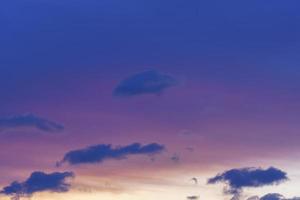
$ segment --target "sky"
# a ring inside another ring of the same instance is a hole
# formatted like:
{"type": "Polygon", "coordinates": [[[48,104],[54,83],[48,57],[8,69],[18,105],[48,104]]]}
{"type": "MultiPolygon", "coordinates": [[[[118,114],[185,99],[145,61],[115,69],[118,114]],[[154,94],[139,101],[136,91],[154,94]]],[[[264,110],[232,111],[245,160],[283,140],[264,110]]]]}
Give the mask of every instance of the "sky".
{"type": "Polygon", "coordinates": [[[296,0],[239,1],[155,0],[149,1],[127,0],[92,0],[88,1],[72,0],[1,0],[0,8],[0,199],[7,200],[67,200],[154,200],[170,199],[175,200],[298,200],[300,196],[299,150],[300,110],[300,61],[299,57],[300,47],[300,2],[296,0]]]}

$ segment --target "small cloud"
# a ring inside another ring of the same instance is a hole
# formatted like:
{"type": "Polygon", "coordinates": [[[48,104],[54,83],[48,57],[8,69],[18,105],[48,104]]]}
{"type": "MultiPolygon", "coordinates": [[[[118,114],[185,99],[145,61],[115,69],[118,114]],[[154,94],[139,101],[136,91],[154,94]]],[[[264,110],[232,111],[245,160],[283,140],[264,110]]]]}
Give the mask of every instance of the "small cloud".
{"type": "Polygon", "coordinates": [[[142,145],[138,143],[134,143],[126,146],[121,146],[114,148],[109,144],[101,144],[93,146],[88,147],[83,149],[75,150],[66,153],[62,161],[58,162],[57,165],[59,166],[63,163],[67,162],[72,165],[87,163],[101,163],[106,160],[113,159],[117,160],[121,159],[125,159],[131,155],[153,155],[161,152],[165,150],[165,146],[155,143],[148,144],[146,145],[142,145]]]}
{"type": "Polygon", "coordinates": [[[0,130],[13,129],[28,127],[33,127],[42,131],[47,132],[58,132],[63,130],[64,126],[55,122],[39,117],[33,114],[25,114],[21,115],[17,115],[8,117],[0,118],[0,130]]]}
{"type": "Polygon", "coordinates": [[[241,193],[243,188],[248,187],[262,187],[262,186],[278,184],[284,181],[288,180],[287,174],[284,172],[280,170],[273,167],[271,167],[267,169],[255,168],[251,168],[233,169],[224,172],[208,180],[208,184],[215,184],[221,182],[226,183],[227,187],[223,189],[226,194],[232,194],[238,197],[240,193],[241,193]]]}
{"type": "Polygon", "coordinates": [[[172,155],[170,159],[174,162],[177,163],[181,160],[180,159],[179,155],[175,153],[175,154],[172,155]]]}
{"type": "Polygon", "coordinates": [[[113,92],[114,96],[122,96],[120,97],[129,96],[133,96],[145,94],[156,94],[158,95],[162,93],[168,88],[172,87],[178,84],[178,81],[173,77],[169,75],[165,74],[162,73],[155,70],[148,70],[150,71],[145,71],[131,76],[127,78],[120,82],[114,90],[113,92]]]}
{"type": "Polygon", "coordinates": [[[198,185],[198,179],[195,177],[191,178],[191,181],[193,181],[195,185],[198,185]]]}
{"type": "Polygon", "coordinates": [[[187,196],[187,200],[196,200],[200,199],[200,196],[187,196]]]}
{"type": "Polygon", "coordinates": [[[198,133],[191,130],[186,129],[184,130],[180,130],[177,134],[179,138],[187,140],[204,139],[203,135],[199,134],[198,133]]]}
{"type": "Polygon", "coordinates": [[[47,191],[60,193],[68,191],[70,187],[70,183],[66,183],[66,179],[74,177],[74,174],[71,172],[67,172],[59,173],[61,172],[56,172],[49,174],[45,174],[47,173],[36,171],[38,172],[33,172],[28,179],[23,182],[19,182],[15,181],[13,182],[8,186],[4,187],[0,193],[4,194],[5,195],[12,196],[12,200],[18,200],[22,197],[31,197],[34,193],[47,191]]]}
{"type": "Polygon", "coordinates": [[[190,152],[194,152],[195,150],[195,148],[193,147],[187,147],[184,149],[190,152]]]}
{"type": "Polygon", "coordinates": [[[188,136],[186,137],[194,135],[194,132],[190,130],[184,129],[186,130],[183,130],[179,131],[178,135],[184,137],[185,137],[188,136]]]}

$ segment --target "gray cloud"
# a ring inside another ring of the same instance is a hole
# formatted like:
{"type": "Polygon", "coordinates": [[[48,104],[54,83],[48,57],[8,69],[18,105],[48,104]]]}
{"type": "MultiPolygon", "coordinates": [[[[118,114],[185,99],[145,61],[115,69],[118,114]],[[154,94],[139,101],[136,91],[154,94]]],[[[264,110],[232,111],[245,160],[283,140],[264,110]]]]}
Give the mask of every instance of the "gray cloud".
{"type": "Polygon", "coordinates": [[[200,199],[200,196],[196,196],[192,195],[194,196],[187,196],[187,200],[196,200],[200,199]]]}
{"type": "Polygon", "coordinates": [[[248,200],[260,200],[259,196],[253,196],[248,198],[246,199],[248,200]]]}
{"type": "Polygon", "coordinates": [[[33,114],[24,114],[22,115],[18,115],[7,117],[0,118],[0,130],[13,129],[27,127],[33,127],[39,130],[46,132],[58,132],[63,130],[64,126],[58,123],[40,117],[33,114]]]}
{"type": "Polygon", "coordinates": [[[198,179],[196,177],[192,177],[194,178],[191,178],[191,181],[195,182],[193,183],[197,185],[198,183],[198,179]]]}

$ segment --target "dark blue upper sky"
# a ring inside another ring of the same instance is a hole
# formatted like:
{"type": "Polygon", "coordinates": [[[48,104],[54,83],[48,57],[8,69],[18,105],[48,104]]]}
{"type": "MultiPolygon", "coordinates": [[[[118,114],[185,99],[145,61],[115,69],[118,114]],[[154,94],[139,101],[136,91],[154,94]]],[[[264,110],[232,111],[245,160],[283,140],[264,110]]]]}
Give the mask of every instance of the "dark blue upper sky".
{"type": "Polygon", "coordinates": [[[279,0],[267,1],[188,1],[178,0],[168,1],[108,0],[76,1],[64,0],[60,1],[42,0],[3,0],[0,4],[0,65],[1,69],[0,80],[0,90],[4,93],[8,94],[24,87],[24,83],[35,85],[35,81],[48,76],[53,80],[66,79],[65,74],[75,74],[79,72],[87,76],[95,72],[111,76],[115,74],[130,73],[141,70],[152,68],[164,69],[187,76],[193,76],[224,81],[238,81],[245,80],[255,82],[270,78],[275,81],[279,80],[279,85],[299,86],[299,62],[300,43],[298,39],[300,32],[300,26],[299,1],[293,0],[283,2],[279,0]]]}
{"type": "Polygon", "coordinates": [[[156,65],[172,65],[179,63],[206,61],[213,61],[233,59],[237,62],[245,60],[254,62],[258,60],[265,60],[279,53],[295,63],[300,46],[297,38],[300,31],[299,1],[294,0],[283,2],[279,0],[267,1],[185,1],[181,0],[167,1],[160,1],[156,0],[143,2],[136,0],[123,1],[119,0],[87,1],[76,1],[64,0],[59,2],[47,0],[40,1],[36,0],[19,0],[13,1],[5,0],[0,2],[0,18],[1,28],[0,39],[1,67],[18,68],[28,68],[58,69],[72,67],[72,68],[94,66],[109,68],[113,66],[156,65]]]}

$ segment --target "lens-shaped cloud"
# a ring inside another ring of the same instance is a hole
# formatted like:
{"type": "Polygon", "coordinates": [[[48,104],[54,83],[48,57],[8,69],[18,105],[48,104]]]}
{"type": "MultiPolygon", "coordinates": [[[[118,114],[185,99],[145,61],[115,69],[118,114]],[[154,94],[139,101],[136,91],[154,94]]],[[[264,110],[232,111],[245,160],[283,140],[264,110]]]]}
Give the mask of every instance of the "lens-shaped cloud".
{"type": "Polygon", "coordinates": [[[174,77],[154,70],[150,70],[148,71],[142,72],[129,77],[120,82],[114,90],[113,92],[114,96],[133,96],[145,94],[159,94],[163,93],[166,89],[176,85],[178,84],[178,82],[174,77]]]}

